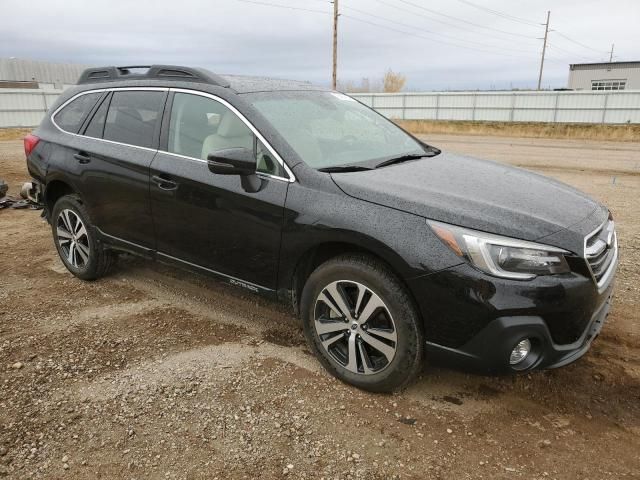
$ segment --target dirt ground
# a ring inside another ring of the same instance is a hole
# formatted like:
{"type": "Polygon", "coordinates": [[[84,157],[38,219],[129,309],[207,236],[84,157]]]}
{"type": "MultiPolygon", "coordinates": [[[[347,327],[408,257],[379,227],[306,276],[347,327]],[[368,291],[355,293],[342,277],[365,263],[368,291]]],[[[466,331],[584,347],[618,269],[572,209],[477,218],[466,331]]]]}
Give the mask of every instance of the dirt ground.
{"type": "MultiPolygon", "coordinates": [[[[547,174],[585,190],[610,206],[618,225],[622,257],[613,309],[600,337],[583,360],[561,369],[500,378],[476,376],[427,365],[416,383],[398,395],[368,394],[328,377],[307,349],[299,325],[286,309],[204,277],[129,257],[122,257],[110,277],[89,284],[70,276],[57,258],[49,229],[35,210],[0,210],[0,478],[159,478],[180,479],[213,478],[363,478],[612,479],[640,477],[640,149],[640,144],[438,135],[426,140],[445,149],[503,161],[547,174]]],[[[27,178],[21,141],[0,141],[0,173],[15,194],[27,178]]]]}

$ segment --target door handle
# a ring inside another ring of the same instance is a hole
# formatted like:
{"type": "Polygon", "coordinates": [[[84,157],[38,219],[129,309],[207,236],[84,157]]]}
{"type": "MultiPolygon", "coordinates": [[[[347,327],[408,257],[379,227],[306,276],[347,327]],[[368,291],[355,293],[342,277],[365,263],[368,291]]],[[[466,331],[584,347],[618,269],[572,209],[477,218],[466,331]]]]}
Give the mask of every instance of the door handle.
{"type": "Polygon", "coordinates": [[[151,177],[152,181],[157,184],[160,189],[164,190],[168,190],[168,191],[177,189],[178,185],[175,181],[165,178],[159,175],[155,175],[151,177]]]}
{"type": "Polygon", "coordinates": [[[73,157],[81,164],[86,164],[90,162],[91,160],[90,156],[84,152],[79,152],[73,155],[73,157]]]}

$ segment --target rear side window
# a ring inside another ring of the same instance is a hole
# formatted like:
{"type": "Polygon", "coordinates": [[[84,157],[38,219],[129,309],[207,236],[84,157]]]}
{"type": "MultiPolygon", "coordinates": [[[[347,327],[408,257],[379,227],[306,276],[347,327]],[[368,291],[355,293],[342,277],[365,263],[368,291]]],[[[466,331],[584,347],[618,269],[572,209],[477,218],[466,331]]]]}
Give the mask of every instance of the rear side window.
{"type": "Polygon", "coordinates": [[[89,93],[78,97],[67,105],[55,115],[54,120],[57,125],[62,129],[71,133],[78,133],[79,130],[86,116],[94,106],[102,94],[103,93],[98,92],[96,93],[89,93]]]}
{"type": "Polygon", "coordinates": [[[109,140],[131,145],[146,147],[152,147],[154,143],[154,136],[160,120],[165,94],[164,92],[148,91],[124,91],[122,92],[114,92],[109,107],[105,122],[103,138],[109,140]]]}

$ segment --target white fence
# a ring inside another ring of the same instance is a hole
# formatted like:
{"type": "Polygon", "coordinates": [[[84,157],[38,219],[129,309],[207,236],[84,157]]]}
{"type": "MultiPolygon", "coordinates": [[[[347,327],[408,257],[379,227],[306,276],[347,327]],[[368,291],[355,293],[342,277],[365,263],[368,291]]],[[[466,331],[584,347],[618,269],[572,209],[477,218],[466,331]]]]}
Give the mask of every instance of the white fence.
{"type": "Polygon", "coordinates": [[[413,120],[452,120],[518,122],[587,123],[621,124],[628,123],[640,123],[640,90],[610,92],[575,91],[541,92],[441,92],[417,93],[360,93],[351,95],[389,118],[413,120]]]}
{"type": "Polygon", "coordinates": [[[0,128],[7,127],[33,127],[38,125],[46,112],[51,106],[60,94],[60,90],[18,89],[0,89],[0,128]]]}
{"type": "MultiPolygon", "coordinates": [[[[453,120],[521,122],[590,123],[620,124],[629,123],[640,123],[640,90],[612,92],[570,91],[562,92],[453,92],[352,94],[357,98],[391,119],[453,120]]],[[[38,125],[44,115],[61,92],[53,90],[0,89],[0,127],[32,127],[38,125]]]]}

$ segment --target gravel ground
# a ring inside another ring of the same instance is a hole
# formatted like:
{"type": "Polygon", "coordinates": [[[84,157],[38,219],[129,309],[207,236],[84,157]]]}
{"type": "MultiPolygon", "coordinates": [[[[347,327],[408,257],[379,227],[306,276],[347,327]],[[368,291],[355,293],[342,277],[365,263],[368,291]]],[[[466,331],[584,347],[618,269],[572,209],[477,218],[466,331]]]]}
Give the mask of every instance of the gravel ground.
{"type": "MultiPolygon", "coordinates": [[[[93,283],[82,282],[68,274],[56,256],[49,228],[35,211],[0,210],[0,478],[248,478],[467,478],[588,479],[640,477],[640,183],[640,144],[450,136],[437,135],[426,140],[447,149],[524,166],[577,186],[609,204],[618,223],[622,257],[614,304],[608,323],[588,354],[577,363],[558,370],[498,378],[475,376],[427,365],[416,383],[397,395],[368,394],[341,383],[326,374],[307,350],[299,324],[284,308],[207,278],[125,256],[109,277],[93,283]]],[[[21,141],[0,141],[0,176],[9,182],[13,194],[27,178],[21,141]]]]}

